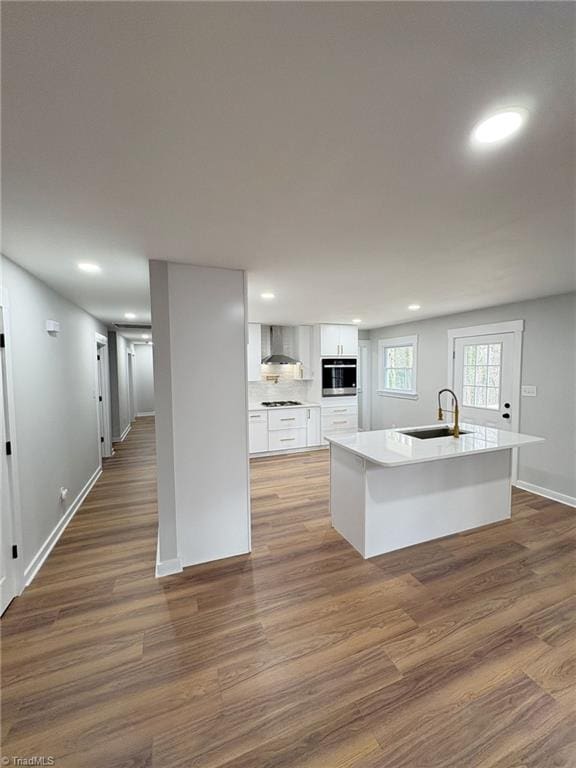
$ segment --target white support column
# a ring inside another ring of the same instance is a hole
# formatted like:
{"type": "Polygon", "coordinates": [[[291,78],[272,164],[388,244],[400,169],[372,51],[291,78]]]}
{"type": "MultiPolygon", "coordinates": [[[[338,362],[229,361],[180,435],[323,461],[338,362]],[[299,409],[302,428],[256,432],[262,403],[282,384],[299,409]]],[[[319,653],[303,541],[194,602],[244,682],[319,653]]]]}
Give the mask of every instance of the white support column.
{"type": "Polygon", "coordinates": [[[176,572],[186,566],[250,552],[249,467],[248,463],[245,281],[243,271],[150,261],[150,272],[154,350],[154,375],[158,477],[159,529],[157,576],[176,572]]]}

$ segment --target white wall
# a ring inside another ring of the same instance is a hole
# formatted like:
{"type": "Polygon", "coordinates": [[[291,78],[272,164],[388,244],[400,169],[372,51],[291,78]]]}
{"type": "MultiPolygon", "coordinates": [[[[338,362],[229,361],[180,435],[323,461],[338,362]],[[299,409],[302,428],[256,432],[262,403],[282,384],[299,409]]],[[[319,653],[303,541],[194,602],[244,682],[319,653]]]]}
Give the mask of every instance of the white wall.
{"type": "Polygon", "coordinates": [[[435,419],[437,390],[448,385],[447,374],[448,329],[519,319],[525,320],[523,344],[522,383],[537,385],[538,397],[521,397],[520,431],[545,437],[547,442],[519,451],[519,480],[570,497],[576,497],[576,390],[575,386],[576,350],[576,293],[567,294],[371,330],[373,370],[372,381],[372,429],[380,429],[395,426],[410,426],[429,423],[435,419]],[[379,396],[377,393],[377,339],[418,334],[418,401],[379,396]]]}
{"type": "Polygon", "coordinates": [[[159,573],[163,572],[162,562],[178,560],[184,566],[245,553],[250,549],[249,477],[248,463],[245,278],[242,271],[150,261],[150,270],[154,348],[154,371],[158,472],[159,512],[159,573]]]}
{"type": "Polygon", "coordinates": [[[99,469],[96,375],[96,332],[106,335],[106,329],[94,318],[56,293],[43,283],[4,257],[3,271],[4,291],[7,298],[10,332],[7,342],[11,347],[15,416],[13,450],[19,473],[24,568],[27,580],[47,552],[51,539],[85,486],[99,469]],[[51,337],[46,331],[45,324],[47,319],[59,321],[60,333],[51,337]],[[59,496],[61,486],[69,489],[67,501],[61,504],[59,496]]]}
{"type": "Polygon", "coordinates": [[[154,392],[153,369],[153,346],[146,344],[134,344],[134,378],[136,409],[137,415],[148,414],[154,413],[154,392]]]}

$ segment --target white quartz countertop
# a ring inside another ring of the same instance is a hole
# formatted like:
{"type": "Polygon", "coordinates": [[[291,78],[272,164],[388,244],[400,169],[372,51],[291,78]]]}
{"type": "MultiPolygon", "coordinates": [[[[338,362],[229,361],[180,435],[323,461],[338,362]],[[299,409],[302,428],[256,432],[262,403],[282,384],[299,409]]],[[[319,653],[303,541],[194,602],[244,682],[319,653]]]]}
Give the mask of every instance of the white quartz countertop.
{"type": "Polygon", "coordinates": [[[303,402],[298,405],[274,406],[265,406],[260,403],[249,403],[249,411],[269,411],[282,409],[297,408],[303,408],[320,407],[319,403],[303,402]]]}
{"type": "Polygon", "coordinates": [[[431,425],[374,431],[360,432],[338,436],[334,435],[325,437],[332,444],[337,445],[371,462],[387,467],[406,465],[520,447],[529,444],[541,442],[545,439],[494,428],[468,424],[462,424],[461,429],[470,432],[457,438],[447,437],[420,439],[402,433],[407,430],[412,431],[419,429],[436,428],[444,425],[438,423],[431,425]]]}

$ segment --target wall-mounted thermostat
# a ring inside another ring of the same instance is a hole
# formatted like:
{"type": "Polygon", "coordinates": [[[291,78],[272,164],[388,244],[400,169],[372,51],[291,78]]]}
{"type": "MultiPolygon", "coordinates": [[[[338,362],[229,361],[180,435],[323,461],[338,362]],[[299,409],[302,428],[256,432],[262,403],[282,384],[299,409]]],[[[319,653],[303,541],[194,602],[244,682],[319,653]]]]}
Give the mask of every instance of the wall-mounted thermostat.
{"type": "Polygon", "coordinates": [[[56,334],[60,332],[60,322],[53,320],[46,320],[46,329],[47,333],[52,334],[56,334]]]}
{"type": "Polygon", "coordinates": [[[521,389],[521,393],[523,397],[533,397],[537,396],[537,387],[534,385],[522,385],[521,389]]]}

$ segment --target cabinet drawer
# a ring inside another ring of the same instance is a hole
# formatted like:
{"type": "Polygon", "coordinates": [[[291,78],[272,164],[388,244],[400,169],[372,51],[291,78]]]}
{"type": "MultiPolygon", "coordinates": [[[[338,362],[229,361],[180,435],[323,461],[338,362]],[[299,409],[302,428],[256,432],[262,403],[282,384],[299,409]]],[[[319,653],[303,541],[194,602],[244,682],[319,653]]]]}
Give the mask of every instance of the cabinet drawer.
{"type": "Polygon", "coordinates": [[[357,431],[357,417],[355,414],[350,416],[342,415],[323,416],[322,421],[322,426],[323,432],[334,431],[357,431]]]}
{"type": "Polygon", "coordinates": [[[279,429],[269,432],[269,438],[268,442],[270,451],[285,450],[296,448],[306,447],[307,442],[306,437],[306,427],[301,428],[287,429],[279,429]]]}
{"type": "Polygon", "coordinates": [[[348,416],[357,414],[357,405],[350,405],[346,406],[336,406],[322,407],[322,416],[341,416],[345,415],[348,416]]]}
{"type": "Polygon", "coordinates": [[[290,409],[276,409],[272,410],[268,413],[270,430],[276,430],[300,427],[305,427],[307,420],[307,408],[294,408],[290,409]]]}
{"type": "Polygon", "coordinates": [[[268,413],[265,411],[249,411],[249,424],[254,423],[263,423],[267,424],[268,420],[268,413]]]}

